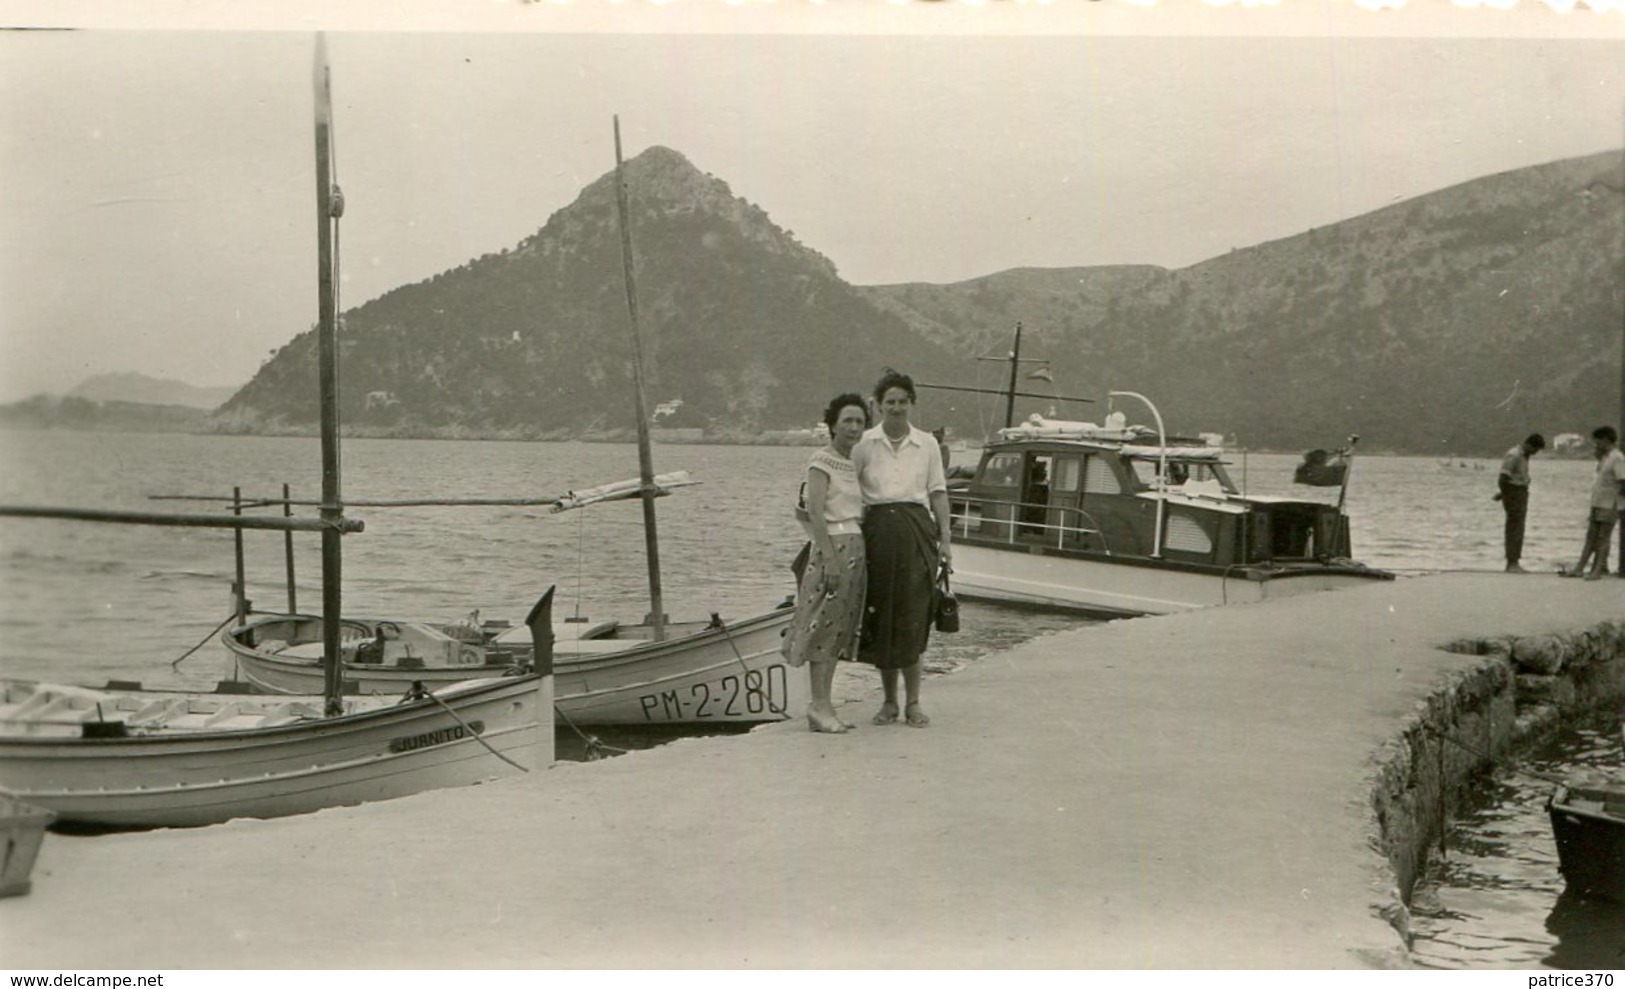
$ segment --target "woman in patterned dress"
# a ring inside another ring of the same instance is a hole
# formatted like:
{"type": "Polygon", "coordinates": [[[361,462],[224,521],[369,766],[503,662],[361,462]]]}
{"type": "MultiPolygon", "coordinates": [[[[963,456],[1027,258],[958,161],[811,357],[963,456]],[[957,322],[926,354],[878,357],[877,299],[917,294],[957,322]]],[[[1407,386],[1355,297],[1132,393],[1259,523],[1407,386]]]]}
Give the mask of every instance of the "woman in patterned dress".
{"type": "Polygon", "coordinates": [[[836,661],[856,659],[866,585],[865,551],[861,529],[863,502],[851,456],[852,448],[868,426],[869,414],[863,398],[853,392],[834,397],[823,416],[831,437],[829,445],[816,452],[808,463],[805,491],[806,524],[811,539],[809,559],[798,588],[796,614],[784,640],[782,651],[791,666],[808,665],[812,697],[808,710],[808,725],[813,732],[843,733],[853,726],[839,719],[830,698],[836,661]]]}

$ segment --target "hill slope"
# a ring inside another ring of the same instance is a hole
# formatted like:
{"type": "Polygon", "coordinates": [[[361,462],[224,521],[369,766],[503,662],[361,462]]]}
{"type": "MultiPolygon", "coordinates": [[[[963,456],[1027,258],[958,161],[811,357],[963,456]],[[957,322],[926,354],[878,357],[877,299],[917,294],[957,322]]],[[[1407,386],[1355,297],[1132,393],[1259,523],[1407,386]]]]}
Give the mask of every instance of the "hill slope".
{"type": "Polygon", "coordinates": [[[156,378],[132,372],[99,375],[87,379],[68,393],[67,397],[83,399],[93,402],[116,402],[140,404],[177,406],[209,410],[215,409],[228,399],[237,389],[230,387],[200,387],[172,379],[156,378]]]}
{"type": "Polygon", "coordinates": [[[1331,226],[1228,254],[1175,272],[1152,268],[1017,270],[951,286],[882,286],[864,291],[925,333],[960,351],[1003,352],[1014,321],[1025,322],[1024,354],[1050,358],[1062,393],[1099,395],[1111,387],[1150,394],[1175,429],[1224,431],[1248,445],[1321,446],[1356,431],[1381,448],[1416,451],[1495,451],[1532,429],[1582,431],[1617,418],[1625,301],[1625,181],[1618,153],[1607,153],[1484,177],[1331,226]]]}
{"type": "MultiPolygon", "coordinates": [[[[400,435],[545,437],[625,435],[634,429],[629,330],[612,172],[588,186],[574,203],[554,214],[542,229],[516,246],[386,295],[346,313],[342,335],[343,421],[358,431],[400,435]]],[[[626,164],[649,402],[683,401],[668,426],[700,426],[722,435],[813,424],[832,393],[872,383],[883,364],[940,375],[956,362],[942,346],[924,339],[897,316],[880,310],[838,276],[832,263],[772,224],[763,210],[732,195],[725,183],[699,172],[677,152],[651,147],[626,164]]],[[[313,330],[284,347],[216,417],[223,428],[249,430],[307,428],[315,422],[313,330]]]]}
{"type": "MultiPolygon", "coordinates": [[[[833,264],[674,151],[657,146],[627,163],[649,402],[683,401],[664,426],[701,428],[718,437],[811,425],[833,392],[868,387],[884,364],[908,370],[920,381],[1001,387],[1005,379],[972,358],[1006,352],[1013,324],[1025,324],[1024,355],[1051,359],[1055,393],[1101,397],[1110,388],[1147,393],[1177,432],[1219,431],[1250,447],[1323,447],[1357,431],[1371,449],[1494,453],[1528,431],[1583,431],[1617,416],[1625,301],[1625,176],[1614,152],[1488,176],[1336,224],[1172,271],[1148,265],[1012,270],[961,283],[853,287],[839,277],[833,264]]],[[[612,173],[599,178],[524,241],[346,312],[341,347],[343,421],[351,431],[385,436],[622,437],[632,432],[630,350],[612,173]]],[[[313,430],[316,421],[314,331],[287,344],[213,416],[213,428],[248,432],[313,430]]],[[[926,392],[921,420],[973,434],[1002,421],[1002,402],[926,392]]],[[[1060,406],[1059,414],[1097,419],[1100,406],[1060,406]]],[[[1021,415],[1057,403],[1022,400],[1021,415]]]]}

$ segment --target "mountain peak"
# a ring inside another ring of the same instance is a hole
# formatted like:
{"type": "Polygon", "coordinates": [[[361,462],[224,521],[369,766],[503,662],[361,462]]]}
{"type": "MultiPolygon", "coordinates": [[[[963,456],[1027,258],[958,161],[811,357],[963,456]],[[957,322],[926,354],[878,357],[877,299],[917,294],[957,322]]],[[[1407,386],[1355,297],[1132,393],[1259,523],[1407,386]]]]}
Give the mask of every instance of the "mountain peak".
{"type": "MultiPolygon", "coordinates": [[[[682,153],[664,146],[652,145],[624,162],[624,174],[635,227],[654,215],[666,217],[704,215],[721,221],[747,240],[775,254],[792,256],[815,267],[828,277],[838,277],[836,266],[826,257],[800,243],[792,233],[777,226],[762,208],[734,194],[727,182],[697,168],[682,153]]],[[[574,203],[553,216],[536,238],[544,241],[552,230],[573,238],[581,227],[568,219],[615,212],[615,172],[613,168],[584,188],[574,203]]]]}

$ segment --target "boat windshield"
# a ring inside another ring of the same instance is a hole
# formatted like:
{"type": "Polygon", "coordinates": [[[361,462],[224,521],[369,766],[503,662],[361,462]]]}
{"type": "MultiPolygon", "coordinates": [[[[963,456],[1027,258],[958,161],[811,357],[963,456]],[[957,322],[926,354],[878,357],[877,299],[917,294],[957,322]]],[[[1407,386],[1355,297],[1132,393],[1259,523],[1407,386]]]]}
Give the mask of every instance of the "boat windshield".
{"type": "MultiPolygon", "coordinates": [[[[1174,487],[1181,486],[1189,482],[1203,483],[1216,481],[1226,493],[1237,493],[1237,489],[1222,466],[1214,462],[1170,458],[1167,463],[1169,475],[1167,484],[1174,487]]],[[[1154,486],[1158,467],[1158,459],[1135,457],[1129,460],[1137,481],[1148,488],[1154,486]]]]}

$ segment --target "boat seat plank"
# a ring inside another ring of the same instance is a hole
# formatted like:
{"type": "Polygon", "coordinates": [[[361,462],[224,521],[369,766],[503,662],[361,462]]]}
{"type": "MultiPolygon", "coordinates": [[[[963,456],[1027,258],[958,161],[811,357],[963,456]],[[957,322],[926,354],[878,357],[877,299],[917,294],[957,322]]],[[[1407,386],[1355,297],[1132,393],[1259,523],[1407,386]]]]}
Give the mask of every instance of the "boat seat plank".
{"type": "Polygon", "coordinates": [[[647,640],[607,639],[583,639],[585,640],[556,641],[554,647],[555,658],[577,655],[606,655],[626,651],[634,647],[647,644],[647,640]]]}

